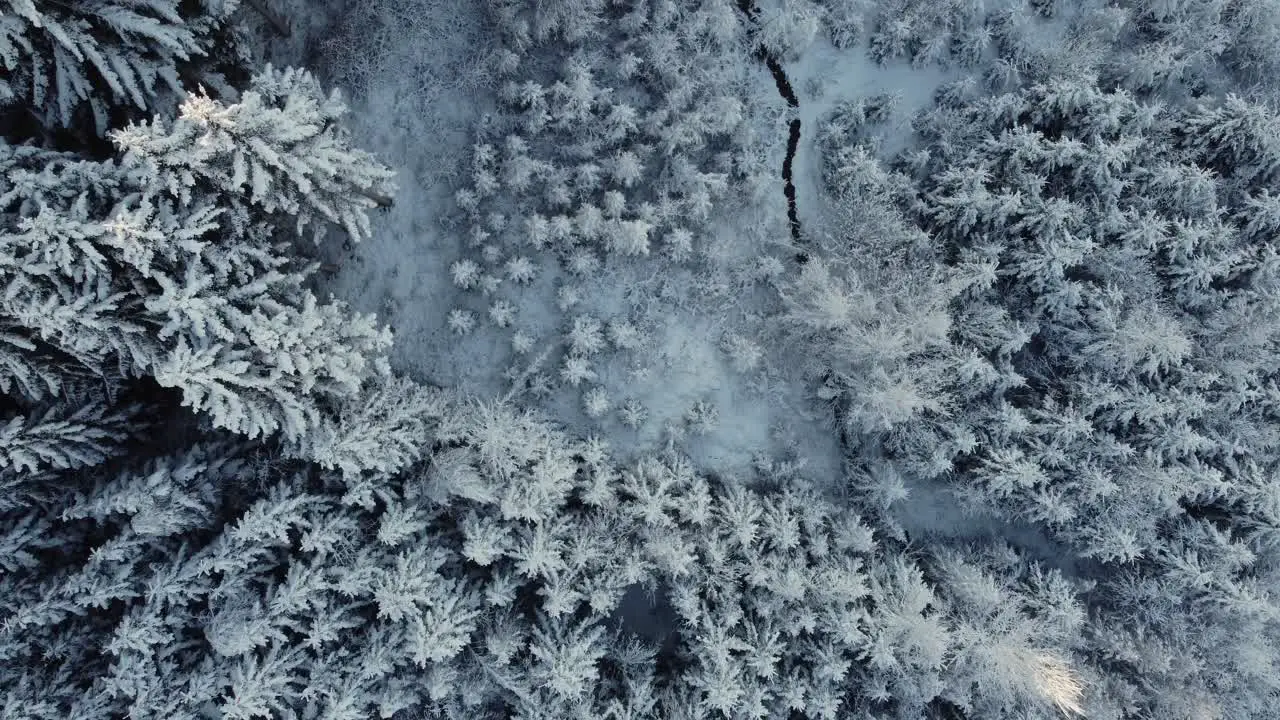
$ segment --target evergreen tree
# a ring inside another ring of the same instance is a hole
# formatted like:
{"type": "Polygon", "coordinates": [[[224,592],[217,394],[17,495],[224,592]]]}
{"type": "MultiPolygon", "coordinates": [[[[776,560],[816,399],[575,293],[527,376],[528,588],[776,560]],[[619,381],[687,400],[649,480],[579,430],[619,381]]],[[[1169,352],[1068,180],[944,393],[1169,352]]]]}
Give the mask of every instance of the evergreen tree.
{"type": "MultiPolygon", "coordinates": [[[[367,209],[391,192],[390,173],[366,154],[350,148],[336,122],[344,109],[335,96],[324,97],[309,74],[268,69],[248,88],[239,104],[225,105],[202,95],[189,98],[171,127],[159,121],[127,128],[112,137],[126,153],[120,159],[95,162],[23,146],[0,147],[0,161],[6,169],[0,200],[5,209],[3,313],[19,341],[56,361],[73,362],[97,377],[153,376],[164,386],[182,389],[184,404],[209,414],[215,425],[253,436],[282,432],[287,439],[299,439],[318,425],[335,402],[358,391],[367,380],[388,372],[380,356],[390,342],[389,333],[368,317],[348,312],[341,302],[322,303],[303,284],[310,270],[286,237],[291,227],[322,232],[325,220],[343,225],[356,240],[368,235],[367,209]]],[[[34,386],[35,368],[16,367],[11,381],[34,386]]]]}
{"type": "Polygon", "coordinates": [[[124,119],[169,110],[186,88],[201,84],[223,94],[231,91],[228,75],[235,75],[248,58],[238,49],[230,19],[238,0],[202,0],[193,3],[174,0],[105,0],[97,2],[55,2],[51,0],[6,0],[0,8],[0,63],[7,71],[0,79],[0,116],[6,129],[26,127],[25,118],[36,121],[36,132],[87,128],[101,136],[124,119]]]}

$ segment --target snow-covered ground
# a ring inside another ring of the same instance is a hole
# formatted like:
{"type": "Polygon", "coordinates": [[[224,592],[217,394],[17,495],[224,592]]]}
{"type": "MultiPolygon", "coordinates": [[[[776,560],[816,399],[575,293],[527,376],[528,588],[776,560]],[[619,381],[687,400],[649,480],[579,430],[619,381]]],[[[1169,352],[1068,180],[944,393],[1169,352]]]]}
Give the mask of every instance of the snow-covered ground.
{"type": "Polygon", "coordinates": [[[821,165],[816,154],[816,141],[820,125],[838,104],[889,93],[899,98],[893,125],[885,129],[885,152],[894,152],[904,145],[910,134],[909,120],[917,111],[928,108],[938,87],[965,75],[962,71],[931,65],[918,68],[900,60],[877,65],[868,55],[863,44],[843,49],[834,46],[827,37],[820,35],[794,60],[783,64],[799,100],[797,115],[801,121],[802,135],[793,164],[794,181],[797,191],[797,210],[802,224],[818,228],[823,223],[821,165]]]}
{"type": "MultiPolygon", "coordinates": [[[[397,169],[400,190],[393,206],[375,218],[375,241],[347,249],[331,248],[324,288],[364,311],[375,311],[393,328],[396,338],[393,365],[418,379],[488,397],[506,396],[541,409],[572,432],[605,437],[620,458],[673,445],[708,470],[738,473],[762,459],[804,462],[807,476],[826,479],[839,477],[839,447],[828,416],[801,375],[802,352],[764,334],[776,298],[755,270],[772,254],[789,270],[782,181],[758,197],[729,197],[694,242],[695,255],[680,263],[658,255],[636,259],[608,257],[599,272],[585,278],[571,278],[550,254],[533,255],[538,277],[517,288],[508,283],[490,297],[460,290],[451,282],[450,265],[466,256],[465,227],[450,225],[460,172],[466,172],[475,124],[493,107],[495,90],[485,73],[494,43],[485,41],[486,24],[474,2],[361,2],[351,5],[308,47],[323,76],[346,92],[352,111],[349,122],[358,142],[397,169]],[[638,329],[638,345],[629,349],[611,346],[591,360],[596,378],[576,386],[556,382],[544,397],[513,389],[512,377],[560,376],[566,334],[578,316],[638,329]],[[495,299],[506,299],[516,308],[512,325],[501,328],[487,319],[495,299]],[[450,329],[446,317],[456,308],[474,313],[477,328],[462,335],[450,329]],[[742,338],[762,348],[758,362],[731,356],[725,349],[742,338]],[[609,410],[594,418],[583,408],[585,392],[599,388],[609,410]],[[533,338],[532,349],[518,354],[511,343],[517,330],[533,338]],[[642,407],[643,419],[628,425],[620,412],[629,405],[642,407]],[[579,297],[571,306],[564,302],[564,286],[579,297]]],[[[759,94],[754,131],[770,164],[780,170],[786,143],[784,104],[763,67],[744,54],[759,94]]]]}

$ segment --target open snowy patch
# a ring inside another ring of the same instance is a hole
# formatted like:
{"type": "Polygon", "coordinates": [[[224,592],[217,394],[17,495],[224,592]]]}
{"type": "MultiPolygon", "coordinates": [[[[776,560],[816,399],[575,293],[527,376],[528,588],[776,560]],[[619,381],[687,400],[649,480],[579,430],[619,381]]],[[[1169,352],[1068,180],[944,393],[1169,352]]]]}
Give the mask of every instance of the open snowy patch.
{"type": "Polygon", "coordinates": [[[938,88],[963,76],[963,71],[932,65],[916,67],[906,62],[893,60],[879,65],[869,56],[866,46],[860,43],[846,48],[836,48],[826,36],[819,36],[797,59],[784,65],[799,100],[798,115],[801,121],[802,137],[793,162],[794,181],[797,191],[797,208],[801,221],[816,231],[823,227],[825,213],[823,208],[822,167],[817,145],[823,123],[841,103],[850,103],[886,94],[896,98],[895,112],[889,123],[881,129],[884,140],[883,150],[889,154],[906,147],[911,135],[910,120],[915,113],[930,106],[938,88]]]}

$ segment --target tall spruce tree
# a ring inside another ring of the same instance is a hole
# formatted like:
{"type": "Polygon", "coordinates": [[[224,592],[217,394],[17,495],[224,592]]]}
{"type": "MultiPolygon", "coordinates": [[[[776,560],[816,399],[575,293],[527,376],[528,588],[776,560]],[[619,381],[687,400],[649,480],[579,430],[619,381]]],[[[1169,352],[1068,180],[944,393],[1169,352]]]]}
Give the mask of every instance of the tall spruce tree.
{"type": "Polygon", "coordinates": [[[226,94],[248,58],[236,40],[236,29],[230,20],[239,0],[101,0],[93,2],[59,2],[52,0],[7,0],[0,4],[0,68],[0,113],[6,133],[48,135],[67,129],[100,136],[127,119],[170,110],[184,90],[200,84],[226,94]]]}

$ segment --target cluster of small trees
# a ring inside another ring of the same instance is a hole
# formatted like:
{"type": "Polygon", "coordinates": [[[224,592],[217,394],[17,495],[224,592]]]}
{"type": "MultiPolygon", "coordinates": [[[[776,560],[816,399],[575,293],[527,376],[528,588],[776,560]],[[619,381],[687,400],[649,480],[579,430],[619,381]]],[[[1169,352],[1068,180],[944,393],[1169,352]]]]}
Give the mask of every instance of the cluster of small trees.
{"type": "MultiPolygon", "coordinates": [[[[854,48],[866,42],[872,56],[877,62],[908,61],[917,66],[955,62],[971,66],[992,55],[998,42],[994,8],[989,12],[982,2],[973,0],[949,0],[941,2],[922,2],[918,0],[895,0],[877,3],[864,0],[815,0],[821,16],[820,24],[825,28],[831,41],[839,48],[854,48]]],[[[1020,19],[1039,15],[1028,2],[1001,4],[1001,11],[1020,19]]]]}
{"type": "Polygon", "coordinates": [[[811,21],[823,27],[836,47],[854,47],[865,41],[876,61],[906,60],[917,66],[935,64],[983,67],[989,83],[1001,90],[1044,79],[1049,68],[1096,72],[1105,83],[1116,83],[1135,91],[1192,92],[1221,87],[1224,76],[1249,84],[1274,78],[1279,70],[1274,47],[1280,36],[1280,9],[1273,0],[1216,1],[1123,0],[1115,3],[1068,3],[1057,0],[1020,0],[989,4],[973,0],[928,1],[908,0],[874,3],[863,0],[819,0],[815,3],[794,1],[779,3],[775,12],[793,25],[811,21]]]}
{"type": "MultiPolygon", "coordinates": [[[[766,171],[735,149],[744,119],[742,79],[749,68],[733,59],[748,46],[738,9],[728,0],[709,0],[694,3],[492,2],[489,9],[506,47],[494,60],[499,76],[499,110],[485,120],[472,149],[469,176],[454,197],[467,237],[465,256],[449,268],[455,285],[481,293],[483,304],[453,310],[448,325],[459,334],[473,332],[484,318],[511,333],[517,356],[535,343],[521,323],[522,296],[545,275],[561,277],[555,300],[566,316],[563,339],[543,339],[548,355],[537,355],[535,366],[517,373],[516,393],[546,393],[561,383],[580,389],[585,413],[595,418],[615,405],[595,383],[594,359],[574,341],[579,283],[590,281],[609,265],[659,255],[680,264],[696,258],[696,236],[735,177],[766,171]]],[[[615,317],[609,325],[629,326],[629,318],[615,317]]]]}

